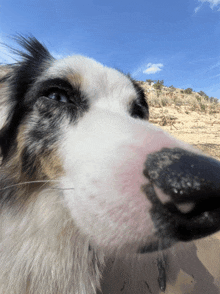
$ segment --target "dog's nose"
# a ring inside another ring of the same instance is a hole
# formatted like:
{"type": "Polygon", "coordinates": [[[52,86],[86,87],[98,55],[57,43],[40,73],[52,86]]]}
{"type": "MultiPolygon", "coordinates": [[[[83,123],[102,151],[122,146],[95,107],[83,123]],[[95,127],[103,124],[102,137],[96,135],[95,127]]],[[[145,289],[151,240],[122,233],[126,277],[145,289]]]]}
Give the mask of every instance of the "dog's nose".
{"type": "Polygon", "coordinates": [[[189,240],[202,237],[220,229],[220,162],[214,159],[179,148],[169,149],[165,148],[160,151],[149,155],[145,164],[144,175],[150,180],[153,193],[146,193],[153,205],[151,213],[153,219],[157,219],[156,224],[157,229],[162,235],[166,233],[179,240],[189,240]]]}

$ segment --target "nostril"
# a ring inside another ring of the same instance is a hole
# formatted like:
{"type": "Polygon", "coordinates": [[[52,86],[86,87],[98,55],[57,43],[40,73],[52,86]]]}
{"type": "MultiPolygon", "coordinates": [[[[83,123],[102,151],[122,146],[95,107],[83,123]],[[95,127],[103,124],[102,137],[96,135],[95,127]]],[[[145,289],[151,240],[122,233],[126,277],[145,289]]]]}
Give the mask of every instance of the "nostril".
{"type": "Polygon", "coordinates": [[[168,195],[166,194],[160,189],[156,186],[154,184],[154,190],[157,196],[157,197],[163,205],[168,206],[166,207],[170,209],[173,211],[179,212],[185,214],[190,213],[195,207],[195,203],[193,202],[174,202],[172,198],[168,195]]]}
{"type": "Polygon", "coordinates": [[[195,203],[191,202],[187,203],[183,203],[175,204],[178,210],[179,211],[183,214],[188,214],[192,212],[195,208],[195,203]]]}

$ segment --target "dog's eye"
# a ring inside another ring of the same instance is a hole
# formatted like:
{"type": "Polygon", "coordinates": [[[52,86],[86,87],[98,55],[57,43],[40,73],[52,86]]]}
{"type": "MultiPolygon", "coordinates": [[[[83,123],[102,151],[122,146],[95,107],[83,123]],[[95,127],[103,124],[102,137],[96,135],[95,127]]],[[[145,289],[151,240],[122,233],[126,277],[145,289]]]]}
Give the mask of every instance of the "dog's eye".
{"type": "Polygon", "coordinates": [[[69,101],[68,95],[65,91],[58,89],[51,89],[45,96],[50,99],[65,103],[68,103],[69,101]]]}

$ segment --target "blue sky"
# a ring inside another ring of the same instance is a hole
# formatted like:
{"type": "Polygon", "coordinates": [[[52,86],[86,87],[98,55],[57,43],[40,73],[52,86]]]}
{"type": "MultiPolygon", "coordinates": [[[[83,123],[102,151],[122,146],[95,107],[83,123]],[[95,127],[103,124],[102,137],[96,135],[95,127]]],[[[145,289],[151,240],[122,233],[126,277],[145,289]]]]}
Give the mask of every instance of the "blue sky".
{"type": "MultiPolygon", "coordinates": [[[[131,1],[127,0],[113,0],[109,1],[97,0],[90,1],[86,0],[75,1],[71,0],[62,1],[54,0],[4,0],[0,2],[0,41],[15,47],[9,37],[17,33],[26,35],[32,34],[46,45],[55,57],[60,58],[67,55],[80,54],[91,57],[109,66],[118,68],[124,72],[129,73],[137,80],[164,80],[165,85],[186,88],[190,87],[197,91],[203,90],[207,95],[220,98],[220,0],[156,0],[152,1],[142,0],[131,1]]],[[[4,46],[0,46],[0,62],[13,62],[4,46]]]]}

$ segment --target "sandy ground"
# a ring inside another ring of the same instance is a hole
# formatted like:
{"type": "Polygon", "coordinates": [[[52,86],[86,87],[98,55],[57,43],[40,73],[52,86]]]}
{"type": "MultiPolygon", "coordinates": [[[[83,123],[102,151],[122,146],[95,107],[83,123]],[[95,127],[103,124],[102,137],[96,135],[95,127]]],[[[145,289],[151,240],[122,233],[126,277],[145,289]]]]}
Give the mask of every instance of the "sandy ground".
{"type": "MultiPolygon", "coordinates": [[[[114,260],[108,260],[105,272],[102,287],[103,294],[160,294],[164,293],[171,294],[220,294],[220,232],[212,236],[189,243],[181,243],[162,253],[150,254],[135,256],[114,260]],[[160,289],[162,282],[159,283],[158,258],[164,261],[164,279],[166,283],[166,288],[165,292],[160,289]]],[[[160,108],[150,108],[150,121],[166,130],[174,136],[199,148],[206,153],[220,159],[220,112],[210,115],[193,111],[183,106],[180,107],[172,106],[160,108]]]]}

